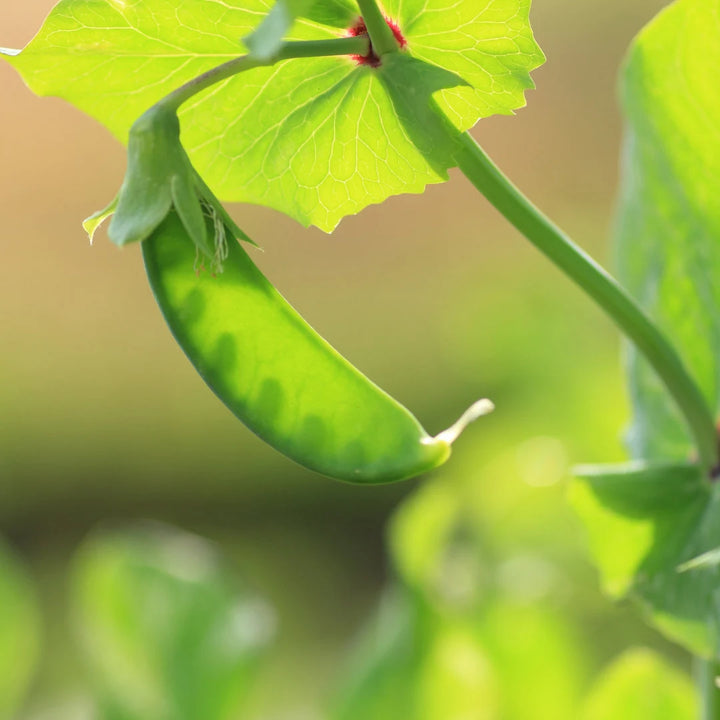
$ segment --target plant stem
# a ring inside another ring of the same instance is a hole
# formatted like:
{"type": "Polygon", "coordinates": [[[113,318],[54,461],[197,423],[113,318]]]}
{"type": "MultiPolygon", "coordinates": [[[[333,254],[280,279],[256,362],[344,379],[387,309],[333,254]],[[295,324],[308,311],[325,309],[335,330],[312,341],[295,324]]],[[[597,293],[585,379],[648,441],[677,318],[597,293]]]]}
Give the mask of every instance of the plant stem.
{"type": "Polygon", "coordinates": [[[682,412],[693,437],[702,466],[707,472],[717,465],[718,442],[713,416],[702,393],[672,345],[658,328],[633,299],[603,268],[577,246],[527,199],[494,164],[468,132],[460,137],[457,160],[460,169],[497,210],[560,269],[590,295],[642,352],[660,377],[682,412]]]}
{"type": "Polygon", "coordinates": [[[700,711],[699,716],[700,720],[720,720],[720,690],[717,684],[717,679],[720,674],[720,668],[717,662],[700,658],[696,658],[696,681],[699,693],[700,705],[700,711]]]}
{"type": "Polygon", "coordinates": [[[383,14],[380,10],[375,0],[357,0],[359,8],[370,38],[374,52],[380,57],[385,54],[399,51],[399,45],[394,35],[383,14]]]}
{"type": "Polygon", "coordinates": [[[170,93],[156,104],[166,109],[177,111],[182,104],[200,92],[223,80],[240,73],[256,68],[269,66],[288,59],[348,55],[364,55],[368,53],[370,41],[367,37],[358,36],[314,41],[286,41],[275,54],[266,59],[259,59],[251,55],[243,55],[226,62],[194,78],[170,93]]]}

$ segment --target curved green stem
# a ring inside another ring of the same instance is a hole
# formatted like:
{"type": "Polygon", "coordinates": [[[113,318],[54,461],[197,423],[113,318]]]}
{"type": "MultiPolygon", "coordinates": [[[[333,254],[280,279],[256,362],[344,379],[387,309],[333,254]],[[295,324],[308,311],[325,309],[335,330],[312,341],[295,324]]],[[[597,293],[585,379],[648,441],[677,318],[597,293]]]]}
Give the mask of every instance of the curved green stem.
{"type": "Polygon", "coordinates": [[[714,468],[718,461],[718,442],[713,416],[702,393],[672,345],[653,322],[614,278],[578,247],[525,197],[497,167],[469,134],[465,133],[459,140],[457,161],[461,170],[473,184],[514,226],[560,269],[590,295],[617,324],[645,356],[660,377],[681,410],[692,434],[702,466],[707,470],[714,468]]]}
{"type": "Polygon", "coordinates": [[[720,720],[720,690],[717,683],[720,670],[718,663],[700,658],[696,658],[696,681],[699,693],[700,705],[699,720],[720,720]]]}
{"type": "Polygon", "coordinates": [[[372,43],[373,50],[380,57],[385,54],[395,52],[399,50],[399,45],[383,14],[380,10],[375,0],[357,0],[360,11],[372,43]]]}
{"type": "Polygon", "coordinates": [[[269,66],[288,59],[349,55],[366,55],[369,51],[369,38],[360,36],[314,41],[286,41],[275,54],[266,59],[259,59],[251,55],[240,56],[222,64],[192,79],[166,96],[156,104],[175,111],[185,102],[197,94],[217,83],[242,72],[256,68],[269,66]]]}

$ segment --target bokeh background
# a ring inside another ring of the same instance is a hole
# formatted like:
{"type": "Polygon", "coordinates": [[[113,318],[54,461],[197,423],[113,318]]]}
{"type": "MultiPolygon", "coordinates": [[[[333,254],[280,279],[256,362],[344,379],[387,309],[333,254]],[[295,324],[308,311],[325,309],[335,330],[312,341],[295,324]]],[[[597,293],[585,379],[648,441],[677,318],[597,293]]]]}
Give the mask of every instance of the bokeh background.
{"type": "MultiPolygon", "coordinates": [[[[564,499],[571,464],[623,459],[620,435],[628,416],[618,334],[594,307],[500,218],[460,175],[423,195],[396,198],[344,221],[332,236],[301,228],[272,210],[233,206],[238,222],[266,248],[253,257],[279,289],[333,345],[415,413],[431,433],[443,429],[479,396],[492,397],[498,410],[472,427],[458,443],[452,461],[427,479],[381,488],[352,487],[324,479],[299,468],[254,437],[209,392],[170,337],[147,287],[138,248],[115,249],[102,233],[90,248],[79,222],[114,196],[124,171],[124,151],[104,129],[60,100],[33,97],[10,67],[0,64],[0,477],[0,530],[26,565],[40,596],[43,620],[40,661],[25,708],[27,718],[82,704],[87,681],[69,619],[68,581],[71,559],[87,533],[100,523],[120,525],[144,518],[163,520],[216,541],[235,572],[275,609],[277,635],[256,679],[245,717],[302,720],[319,718],[324,701],[341,687],[358,633],[372,615],[382,591],[397,575],[388,546],[388,521],[399,509],[393,528],[418,513],[417,528],[438,487],[468,500],[477,537],[471,564],[491,574],[509,604],[550,607],[577,650],[577,692],[581,695],[595,672],[625,647],[638,643],[654,646],[682,667],[687,660],[645,627],[631,608],[612,605],[601,596],[580,528],[564,499]]],[[[518,115],[484,120],[474,131],[487,150],[526,193],[600,261],[612,265],[611,230],[621,124],[616,97],[616,77],[630,38],[665,4],[659,0],[533,0],[532,22],[548,63],[534,74],[537,86],[518,115]]],[[[0,45],[19,48],[30,39],[53,4],[52,0],[0,0],[0,45]]],[[[526,660],[519,651],[506,661],[521,668],[526,660]]],[[[449,574],[445,589],[469,582],[449,574]]],[[[403,566],[403,551],[395,549],[395,565],[403,566]]]]}

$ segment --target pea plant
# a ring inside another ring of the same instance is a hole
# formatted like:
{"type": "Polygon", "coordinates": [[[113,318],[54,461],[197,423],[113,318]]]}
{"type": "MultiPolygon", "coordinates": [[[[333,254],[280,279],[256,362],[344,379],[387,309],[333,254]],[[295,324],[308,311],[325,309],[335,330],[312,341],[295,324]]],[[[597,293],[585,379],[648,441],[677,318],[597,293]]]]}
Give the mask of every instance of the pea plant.
{"type": "Polygon", "coordinates": [[[483,118],[520,109],[533,82],[529,74],[545,60],[529,26],[529,0],[384,0],[279,0],[272,6],[264,0],[61,0],[26,49],[1,51],[36,94],[61,96],[104,124],[128,149],[127,173],[116,198],[84,222],[90,238],[109,217],[108,236],[119,246],[140,242],[150,284],[172,334],[207,384],[241,421],[289,458],[330,477],[357,483],[383,483],[416,476],[447,461],[454,441],[468,423],[493,409],[490,400],[475,402],[453,427],[431,438],[411,413],[367,379],[309,327],[251,262],[254,243],[222,206],[223,201],[258,203],[281,211],[303,224],[331,232],[342,218],[398,193],[422,193],[427,185],[446,181],[454,166],[519,231],[596,302],[628,338],[627,365],[634,416],[626,441],[632,460],[621,466],[579,467],[571,498],[586,524],[606,589],[614,597],[632,596],[652,624],[697,656],[703,718],[720,718],[720,697],[716,682],[720,652],[720,547],[718,435],[715,420],[720,394],[720,204],[716,193],[720,169],[720,6],[716,0],[679,0],[659,15],[634,41],[622,73],[622,94],[626,126],[616,237],[622,285],[586,254],[513,185],[467,131],[483,118]]]}

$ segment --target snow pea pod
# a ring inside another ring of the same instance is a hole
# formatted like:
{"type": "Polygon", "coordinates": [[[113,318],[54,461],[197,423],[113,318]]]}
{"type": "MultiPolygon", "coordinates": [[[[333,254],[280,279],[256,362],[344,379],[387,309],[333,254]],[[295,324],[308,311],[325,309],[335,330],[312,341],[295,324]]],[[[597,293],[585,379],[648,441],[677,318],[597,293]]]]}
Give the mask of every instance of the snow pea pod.
{"type": "Polygon", "coordinates": [[[238,242],[230,242],[222,274],[195,273],[196,247],[173,211],[142,245],[147,274],[155,297],[176,340],[207,384],[239,419],[264,440],[300,464],[333,478],[358,483],[384,483],[411,477],[442,464],[450,456],[450,445],[468,421],[492,409],[490,401],[479,401],[455,426],[435,437],[430,437],[411,413],[353,367],[306,323],[259,271],[238,242]]]}

